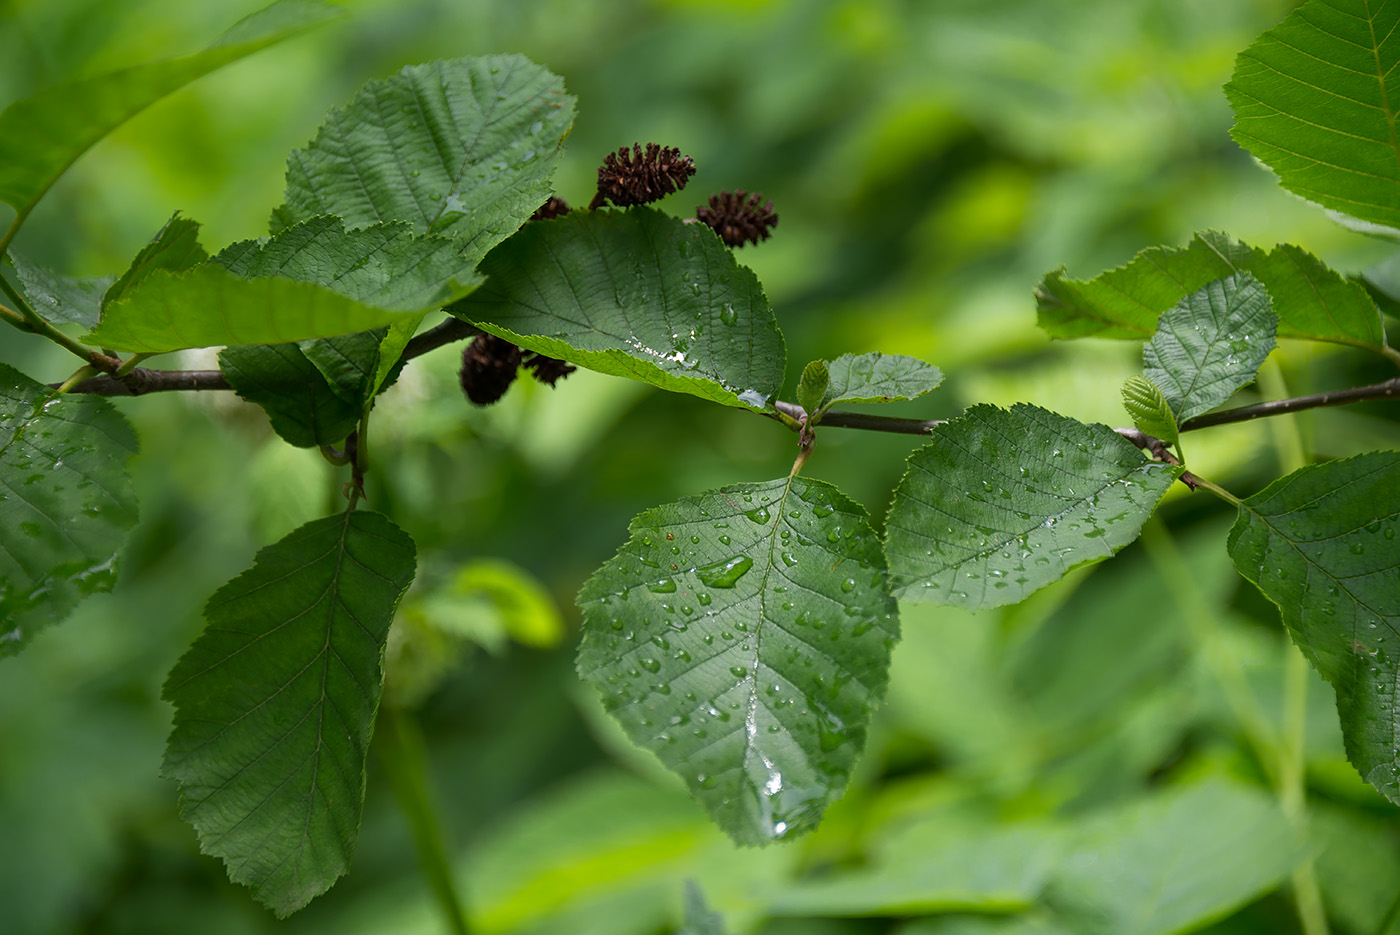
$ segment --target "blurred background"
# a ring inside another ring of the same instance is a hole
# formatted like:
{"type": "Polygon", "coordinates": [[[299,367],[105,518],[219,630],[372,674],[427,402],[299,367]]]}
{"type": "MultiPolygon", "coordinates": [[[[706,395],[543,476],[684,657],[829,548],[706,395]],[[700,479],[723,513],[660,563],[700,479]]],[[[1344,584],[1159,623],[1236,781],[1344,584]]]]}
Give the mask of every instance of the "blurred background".
{"type": "MultiPolygon", "coordinates": [[[[661,207],[686,216],[719,189],[762,191],[782,218],[770,242],[738,251],[761,279],[788,338],[788,397],[805,360],[876,350],[914,355],[942,367],[948,379],[932,396],[883,411],[922,418],[951,417],[973,402],[1032,402],[1083,420],[1127,425],[1117,387],[1140,366],[1135,342],[1049,342],[1035,326],[1034,285],[1052,268],[1086,279],[1154,244],[1183,245],[1197,229],[1216,228],[1260,247],[1295,241],[1346,273],[1381,261],[1387,246],[1344,229],[1284,191],[1228,137],[1231,116],[1221,90],[1238,52],[1297,5],[1286,0],[478,0],[360,0],[342,21],[215,73],[147,111],[87,154],[33,213],[14,249],[68,275],[116,274],[176,210],[201,222],[206,249],[261,235],[281,198],[284,157],[366,81],[433,58],[518,51],[563,76],[580,113],[555,188],[571,204],[587,204],[601,157],[621,145],[654,140],[694,156],[698,174],[661,207]]],[[[816,834],[779,848],[735,851],[653,759],[626,746],[573,675],[577,588],[626,538],[626,521],[642,509],[723,484],[784,476],[794,454],[793,437],[773,422],[607,377],[577,372],[553,390],[521,379],[498,406],[477,410],[456,389],[457,346],[418,359],[378,405],[370,499],[417,540],[421,570],[391,647],[395,697],[419,712],[449,841],[483,932],[656,935],[676,929],[685,879],[695,879],[735,931],[767,935],[974,931],[896,918],[786,919],[774,895],[825,869],[859,866],[883,853],[918,854],[930,824],[984,838],[1008,822],[1086,814],[1194,772],[1265,784],[1202,660],[1207,648],[1187,609],[1204,607],[1275,719],[1285,650],[1275,610],[1232,573],[1224,551],[1230,513],[1216,500],[1176,489],[1144,544],[1001,613],[907,607],[889,690],[852,789],[816,834]]],[[[340,481],[316,454],[280,444],[260,411],[227,394],[118,400],[143,440],[132,470],[142,505],[115,594],[96,597],[0,668],[0,933],[434,932],[442,930],[384,775],[373,759],[360,845],[350,875],[300,914],[280,923],[231,883],[176,815],[176,787],[158,776],[172,710],[158,698],[163,676],[201,628],[201,603],[264,545],[333,508],[340,481]]],[[[200,49],[259,2],[0,0],[0,105],[60,82],[200,49]]],[[[1313,680],[1307,753],[1323,892],[1340,931],[1373,932],[1400,881],[1395,811],[1362,784],[1343,757],[1329,688],[1313,680]]],[[[880,520],[915,438],[826,430],[805,472],[838,484],[880,520]]],[[[1186,436],[1192,468],[1243,496],[1281,474],[1270,426],[1237,425],[1186,436]]],[[[1313,456],[1336,457],[1400,442],[1393,403],[1307,414],[1298,425],[1313,456]]],[[[1278,352],[1289,395],[1391,377],[1380,358],[1286,343],[1278,352]]],[[[1218,921],[1213,933],[1295,932],[1288,900],[1275,892],[1218,921]]],[[[7,330],[0,356],[41,380],[62,380],[73,364],[44,343],[7,330]]],[[[157,366],[210,366],[208,359],[170,357],[157,366]]]]}

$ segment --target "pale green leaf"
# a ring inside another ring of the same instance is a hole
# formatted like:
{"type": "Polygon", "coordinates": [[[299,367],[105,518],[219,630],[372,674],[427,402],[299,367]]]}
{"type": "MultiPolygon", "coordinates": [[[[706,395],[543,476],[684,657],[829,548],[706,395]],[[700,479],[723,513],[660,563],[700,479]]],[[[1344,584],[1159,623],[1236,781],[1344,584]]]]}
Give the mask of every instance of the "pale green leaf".
{"type": "Polygon", "coordinates": [[[1155,335],[1143,348],[1144,377],[1160,389],[1177,425],[1228,400],[1235,391],[1253,381],[1259,367],[1275,346],[1274,336],[1277,324],[1267,291],[1254,277],[1246,273],[1215,281],[1196,291],[1160,317],[1155,335]]]}
{"type": "Polygon", "coordinates": [[[253,566],[217,591],[204,610],[209,625],[171,672],[162,695],[177,708],[165,758],[165,775],[180,781],[180,814],[196,828],[203,850],[224,860],[231,880],[250,886],[257,898],[283,917],[326,890],[347,868],[357,840],[365,786],[366,755],[381,692],[381,657],[394,609],[412,579],[415,561],[413,541],[384,517],[362,510],[310,522],[259,553],[253,566]]]}
{"type": "Polygon", "coordinates": [[[375,372],[370,384],[370,395],[376,394],[390,382],[389,377],[394,369],[401,361],[408,344],[426,316],[420,315],[397,320],[389,325],[380,344],[375,372]]]}
{"type": "Polygon", "coordinates": [[[151,104],[204,74],[340,15],[335,7],[312,0],[282,0],[242,20],[211,48],[191,56],[152,63],[52,88],[8,106],[0,116],[0,199],[15,208],[21,220],[48,189],[79,156],[109,132],[151,104]]]}
{"type": "Polygon", "coordinates": [[[1243,501],[1229,539],[1229,552],[1238,570],[1278,606],[1292,639],[1334,689],[1348,756],[1364,779],[1393,801],[1400,804],[1400,759],[1396,739],[1400,734],[1400,558],[1400,454],[1390,450],[1302,468],[1243,501]]]}
{"type": "Polygon", "coordinates": [[[85,595],[110,590],[116,581],[116,555],[137,515],[136,500],[124,466],[137,447],[136,437],[124,418],[106,401],[96,397],[54,396],[52,390],[0,362],[0,658],[18,652],[38,630],[63,619],[85,595]]]}
{"type": "Polygon", "coordinates": [[[1394,74],[1400,59],[1400,6],[1380,0],[1309,0],[1238,55],[1232,80],[1224,87],[1237,119],[1231,134],[1239,144],[1276,172],[1283,187],[1317,204],[1365,221],[1391,228],[1400,228],[1400,146],[1395,129],[1400,116],[1400,83],[1394,74]]]}
{"type": "Polygon", "coordinates": [[[1147,434],[1160,439],[1170,445],[1178,441],[1178,426],[1170,407],[1160,388],[1144,377],[1132,377],[1125,382],[1121,391],[1125,408],[1132,419],[1135,427],[1147,434]]]}
{"type": "Polygon", "coordinates": [[[157,270],[165,270],[171,273],[181,273],[205,261],[209,257],[198,241],[199,223],[189,219],[179,218],[178,213],[169,220],[151,241],[139,251],[127,270],[103,296],[103,305],[116,301],[128,293],[157,270]]]}
{"type": "Polygon", "coordinates": [[[602,692],[605,706],[637,744],[651,750],[681,777],[718,825],[740,844],[763,844],[810,830],[844,788],[864,741],[866,725],[884,690],[891,649],[899,635],[895,604],[889,593],[882,551],[863,510],[831,485],[798,477],[757,484],[736,485],[649,510],[632,520],[629,541],[585,585],[577,599],[585,617],[577,667],[582,677],[602,692]]]}
{"type": "Polygon", "coordinates": [[[825,361],[816,360],[808,363],[802,372],[796,392],[797,402],[808,415],[809,424],[813,425],[820,419],[822,403],[824,402],[829,382],[829,371],[825,361]]]}
{"type": "Polygon", "coordinates": [[[727,405],[764,410],[779,392],[785,367],[785,344],[755,274],[740,265],[712,231],[644,207],[624,211],[574,212],[559,219],[532,223],[488,256],[481,266],[489,278],[484,286],[448,310],[457,316],[525,348],[604,373],[629,377],[675,392],[689,393],[727,405]]]}
{"type": "Polygon", "coordinates": [[[296,343],[225,348],[219,355],[219,364],[227,380],[240,397],[264,408],[275,432],[292,446],[303,447],[338,444],[356,427],[363,411],[361,404],[336,392],[296,343]]]}
{"type": "Polygon", "coordinates": [[[347,107],[332,110],[315,138],[306,148],[293,151],[288,159],[286,203],[274,216],[274,225],[285,225],[317,215],[336,215],[354,227],[396,220],[409,221],[416,233],[442,233],[455,240],[470,265],[519,228],[551,194],[550,180],[574,117],[574,99],[565,93],[561,79],[517,54],[432,62],[404,68],[392,78],[368,83],[347,107]]]}
{"type": "Polygon", "coordinates": [[[687,880],[685,889],[684,916],[682,927],[678,935],[727,935],[722,916],[718,913],[710,911],[699,887],[693,880],[687,880]]]}
{"type": "Polygon", "coordinates": [[[827,363],[830,379],[823,408],[842,402],[885,402],[916,398],[936,388],[942,381],[942,372],[937,368],[913,357],[876,353],[858,355],[846,354],[827,363]]]}
{"type": "Polygon", "coordinates": [[[328,337],[372,329],[405,317],[405,311],[372,307],[318,285],[278,277],[244,279],[211,262],[177,276],[157,270],[129,295],[105,308],[99,325],[83,339],[89,343],[122,351],[153,353],[217,345],[273,344],[319,337],[328,337]]]}
{"type": "Polygon", "coordinates": [[[115,280],[114,276],[76,278],[58,274],[30,262],[10,250],[5,257],[12,264],[21,291],[35,311],[50,322],[76,324],[90,329],[97,324],[103,295],[115,280]]]}
{"type": "Polygon", "coordinates": [[[1016,603],[1081,564],[1108,557],[1136,538],[1142,526],[1179,471],[1144,459],[1143,453],[1107,426],[1082,423],[1027,404],[1017,404],[1009,410],[978,404],[935,431],[932,442],[910,455],[909,469],[895,493],[886,524],[886,547],[897,591],[902,597],[978,609],[1016,603]]]}

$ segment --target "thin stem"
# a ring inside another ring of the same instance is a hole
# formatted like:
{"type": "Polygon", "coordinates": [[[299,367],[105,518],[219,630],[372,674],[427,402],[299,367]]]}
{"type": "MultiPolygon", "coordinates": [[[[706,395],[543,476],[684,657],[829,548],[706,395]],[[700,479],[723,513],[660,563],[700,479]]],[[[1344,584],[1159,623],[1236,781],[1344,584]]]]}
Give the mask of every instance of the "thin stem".
{"type": "Polygon", "coordinates": [[[1194,481],[1196,485],[1209,491],[1234,506],[1238,507],[1242,505],[1242,500],[1223,488],[1198,476],[1193,475],[1194,481]]]}
{"type": "Polygon", "coordinates": [[[70,338],[57,329],[34,310],[23,296],[4,276],[0,276],[0,289],[14,304],[14,309],[4,308],[4,313],[0,315],[5,321],[18,329],[39,335],[63,347],[99,371],[110,372],[116,369],[120,362],[80,343],[70,338]]]}
{"type": "Polygon", "coordinates": [[[429,789],[425,745],[420,728],[409,713],[387,706],[381,710],[376,750],[413,837],[421,869],[437,901],[449,928],[456,935],[469,935],[471,931],[441,832],[441,821],[429,789]]]}
{"type": "Polygon", "coordinates": [[[1400,377],[1395,377],[1375,384],[1290,398],[1282,398],[1218,412],[1207,413],[1185,420],[1180,427],[1180,431],[1190,431],[1208,427],[1318,408],[1345,404],[1353,402],[1400,397],[1400,377]]]}

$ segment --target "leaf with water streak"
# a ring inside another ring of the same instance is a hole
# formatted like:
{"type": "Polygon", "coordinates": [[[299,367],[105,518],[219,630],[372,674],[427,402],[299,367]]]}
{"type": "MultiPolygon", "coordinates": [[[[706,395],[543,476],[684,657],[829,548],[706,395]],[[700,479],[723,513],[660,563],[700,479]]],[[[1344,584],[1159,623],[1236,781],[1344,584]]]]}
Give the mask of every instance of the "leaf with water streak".
{"type": "Polygon", "coordinates": [[[582,677],[603,693],[604,705],[637,744],[650,750],[682,778],[718,825],[740,844],[763,844],[810,830],[847,783],[873,709],[884,693],[891,650],[899,634],[895,602],[889,593],[882,550],[863,509],[828,484],[800,477],[732,486],[649,510],[632,520],[629,541],[585,585],[577,599],[585,620],[577,667],[582,677]]]}
{"type": "Polygon", "coordinates": [[[30,304],[42,317],[51,322],[76,324],[88,328],[95,326],[98,320],[103,295],[115,280],[116,276],[85,277],[81,278],[62,275],[32,263],[9,250],[4,257],[12,264],[21,291],[30,304]]]}

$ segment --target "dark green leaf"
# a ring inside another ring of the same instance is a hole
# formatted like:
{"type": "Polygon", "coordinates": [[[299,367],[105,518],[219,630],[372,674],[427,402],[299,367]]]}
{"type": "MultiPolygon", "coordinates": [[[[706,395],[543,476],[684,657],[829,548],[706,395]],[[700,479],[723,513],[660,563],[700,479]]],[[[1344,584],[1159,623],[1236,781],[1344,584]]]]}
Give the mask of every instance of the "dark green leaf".
{"type": "Polygon", "coordinates": [[[942,374],[938,368],[911,357],[876,353],[858,355],[846,354],[828,363],[830,382],[826,394],[824,409],[840,402],[884,402],[916,398],[936,388],[942,381],[942,374]]]}
{"type": "Polygon", "coordinates": [[[382,329],[302,342],[299,346],[305,356],[325,379],[332,390],[344,400],[360,407],[370,398],[379,362],[380,348],[387,329],[382,329]]]}
{"type": "Polygon", "coordinates": [[[94,327],[98,320],[103,295],[115,280],[114,276],[77,278],[61,275],[33,264],[10,250],[5,256],[13,266],[21,290],[35,311],[50,322],[78,324],[87,328],[94,327]]]}
{"type": "Polygon", "coordinates": [[[797,477],[758,484],[736,485],[646,511],[631,522],[631,540],[586,583],[577,599],[585,617],[578,662],[580,675],[603,693],[605,706],[636,743],[651,750],[683,779],[721,828],[740,844],[762,844],[810,830],[844,787],[863,742],[871,712],[883,694],[891,650],[898,636],[896,605],[889,593],[882,551],[863,510],[829,484],[797,477]]]}
{"type": "Polygon", "coordinates": [[[262,407],[267,413],[274,431],[288,443],[300,448],[338,443],[354,430],[362,414],[362,404],[339,395],[295,343],[225,348],[219,355],[220,368],[239,396],[262,407]]]}
{"type": "Polygon", "coordinates": [[[25,100],[11,104],[0,115],[0,200],[12,205],[23,218],[60,175],[94,143],[150,104],[205,74],[340,15],[334,7],[311,0],[282,0],[244,19],[208,50],[191,56],[148,64],[49,89],[25,100]]]}
{"type": "Polygon", "coordinates": [[[1239,388],[1253,381],[1259,367],[1274,347],[1277,322],[1266,290],[1254,277],[1246,273],[1215,281],[1196,291],[1161,316],[1156,333],[1143,349],[1144,377],[1161,390],[1176,424],[1224,403],[1239,388]]]}
{"type": "Polygon", "coordinates": [[[1178,427],[1174,416],[1162,391],[1148,379],[1141,377],[1133,377],[1125,381],[1122,391],[1124,405],[1136,428],[1169,444],[1175,444],[1178,439],[1178,427]]]}
{"type": "Polygon", "coordinates": [[[414,577],[414,543],[380,514],[353,511],[308,523],[258,554],[253,566],[218,590],[206,606],[207,628],[172,670],[163,693],[177,708],[165,758],[165,775],[180,781],[180,813],[197,830],[203,850],[224,860],[231,880],[250,886],[256,897],[282,917],[306,904],[345,872],[356,843],[365,786],[365,760],[381,691],[381,655],[396,605],[414,577]]]}
{"type": "Polygon", "coordinates": [[[127,270],[102,297],[104,306],[123,297],[156,270],[165,270],[171,273],[181,273],[205,261],[209,257],[198,241],[199,222],[180,218],[177,213],[135,257],[127,270]]]}
{"type": "Polygon", "coordinates": [[[1225,90],[1237,118],[1231,135],[1246,149],[1276,172],[1283,187],[1315,203],[1373,224],[1400,229],[1400,152],[1395,129],[1400,113],[1392,80],[1400,54],[1397,30],[1400,25],[1400,6],[1375,0],[1310,0],[1238,55],[1235,71],[1225,90]]]}
{"type": "Polygon", "coordinates": [[[442,233],[456,241],[472,266],[492,247],[516,231],[551,194],[550,180],[573,120],[574,102],[558,77],[517,54],[433,62],[405,68],[392,78],[368,83],[347,108],[332,110],[313,142],[288,158],[286,203],[276,214],[273,224],[283,226],[317,215],[336,215],[354,227],[395,220],[409,221],[417,233],[442,233]]]}
{"type": "Polygon", "coordinates": [[[1179,472],[1165,465],[1145,461],[1141,452],[1107,426],[1081,423],[1031,405],[1017,404],[1008,411],[981,404],[936,430],[932,441],[909,457],[909,469],[895,493],[887,521],[886,546],[897,591],[902,597],[978,609],[1016,603],[1083,563],[1108,557],[1137,537],[1142,525],[1179,472]]]}
{"type": "Polygon", "coordinates": [[[116,553],[137,516],[136,500],[125,470],[126,461],[137,449],[137,439],[124,418],[106,401],[95,397],[53,396],[53,391],[4,364],[0,364],[0,658],[18,652],[37,631],[64,618],[83,596],[111,589],[116,579],[116,553]]]}
{"type": "Polygon", "coordinates": [[[1400,735],[1400,600],[1400,545],[1400,452],[1377,452],[1300,469],[1243,501],[1229,540],[1229,551],[1238,570],[1278,606],[1293,640],[1335,690],[1348,757],[1367,781],[1393,801],[1400,803],[1400,757],[1395,738],[1400,735]]]}
{"type": "Polygon", "coordinates": [[[825,361],[817,360],[808,363],[802,372],[796,392],[797,402],[808,415],[811,425],[819,421],[821,406],[825,399],[829,381],[829,371],[825,361]]]}
{"type": "Polygon", "coordinates": [[[785,343],[757,279],[710,230],[646,208],[576,212],[556,220],[532,223],[491,253],[481,265],[489,281],[450,312],[527,349],[569,361],[600,372],[629,377],[672,391],[689,393],[727,405],[764,409],[779,391],[785,367],[785,343]]]}

